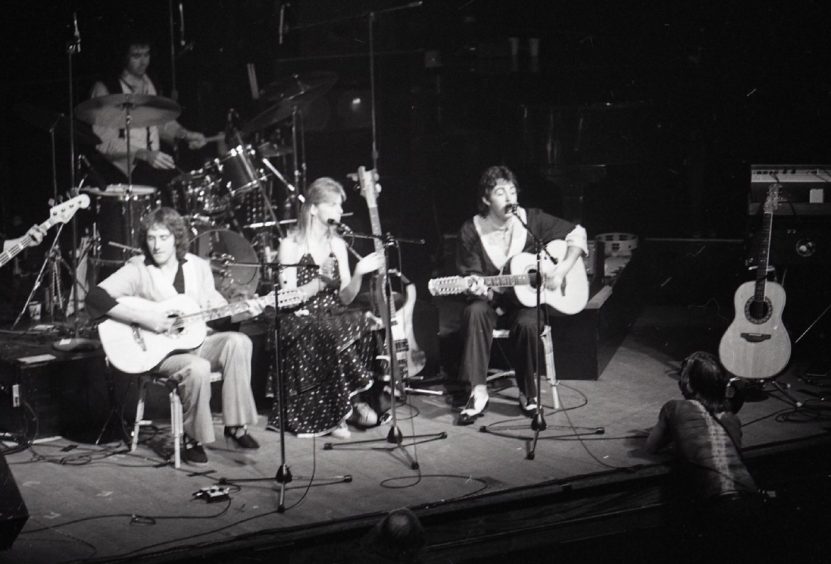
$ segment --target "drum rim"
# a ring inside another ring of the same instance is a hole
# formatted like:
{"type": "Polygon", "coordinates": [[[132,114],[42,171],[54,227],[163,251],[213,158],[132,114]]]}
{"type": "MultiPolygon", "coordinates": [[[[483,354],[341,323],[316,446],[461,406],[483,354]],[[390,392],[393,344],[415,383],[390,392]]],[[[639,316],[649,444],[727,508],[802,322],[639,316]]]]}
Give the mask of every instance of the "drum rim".
{"type": "MultiPolygon", "coordinates": [[[[122,198],[127,195],[126,192],[127,183],[116,183],[114,184],[109,184],[103,191],[98,188],[84,188],[80,191],[93,195],[103,197],[122,198]],[[115,187],[122,187],[122,189],[110,190],[115,187]]],[[[159,190],[154,187],[146,185],[137,185],[133,184],[130,197],[143,196],[151,196],[159,190]]]]}

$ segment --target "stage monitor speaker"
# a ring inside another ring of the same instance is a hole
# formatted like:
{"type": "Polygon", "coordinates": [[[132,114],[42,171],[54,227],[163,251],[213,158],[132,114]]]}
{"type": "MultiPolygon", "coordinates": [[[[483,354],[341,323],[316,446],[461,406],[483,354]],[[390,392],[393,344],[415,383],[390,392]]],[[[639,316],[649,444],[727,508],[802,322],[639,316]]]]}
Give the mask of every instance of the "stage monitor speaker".
{"type": "MultiPolygon", "coordinates": [[[[771,234],[769,264],[778,267],[801,265],[810,265],[826,269],[831,260],[831,228],[827,219],[823,218],[802,218],[778,217],[774,218],[771,234]]],[[[751,223],[749,260],[754,264],[761,242],[762,231],[757,220],[751,223]]]]}
{"type": "Polygon", "coordinates": [[[0,550],[6,550],[10,547],[25,524],[28,518],[28,512],[19,490],[9,468],[4,456],[0,453],[0,550]]]}

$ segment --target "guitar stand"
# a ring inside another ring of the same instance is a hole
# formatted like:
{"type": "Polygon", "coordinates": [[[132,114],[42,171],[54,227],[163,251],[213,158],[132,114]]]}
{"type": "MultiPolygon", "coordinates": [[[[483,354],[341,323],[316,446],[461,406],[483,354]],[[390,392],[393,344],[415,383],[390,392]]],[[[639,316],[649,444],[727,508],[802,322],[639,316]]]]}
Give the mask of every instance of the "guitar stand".
{"type": "MultiPolygon", "coordinates": [[[[804,403],[793,396],[789,391],[790,385],[779,383],[774,376],[773,378],[754,380],[759,383],[758,388],[743,388],[741,401],[757,401],[766,399],[771,396],[771,391],[764,389],[767,385],[771,386],[794,405],[795,409],[799,409],[803,407],[804,403]],[[756,390],[760,395],[755,397],[752,390],[756,390]]],[[[728,395],[728,399],[732,400],[732,396],[728,395]]],[[[743,378],[739,380],[747,381],[743,378]]]]}

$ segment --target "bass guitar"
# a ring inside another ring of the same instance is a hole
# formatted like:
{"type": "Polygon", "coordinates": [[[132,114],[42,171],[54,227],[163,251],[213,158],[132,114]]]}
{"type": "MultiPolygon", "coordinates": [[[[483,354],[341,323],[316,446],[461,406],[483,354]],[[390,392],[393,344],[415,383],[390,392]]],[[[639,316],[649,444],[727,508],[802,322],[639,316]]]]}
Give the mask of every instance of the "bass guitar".
{"type": "MultiPolygon", "coordinates": [[[[425,355],[420,349],[415,339],[412,325],[412,316],[417,296],[415,286],[409,282],[406,286],[406,299],[403,305],[392,315],[390,322],[390,332],[401,379],[399,383],[410,376],[414,376],[423,370],[425,363],[425,355]]],[[[369,212],[372,234],[376,236],[374,240],[374,247],[376,252],[384,253],[383,244],[379,237],[383,235],[377,203],[377,197],[380,192],[376,170],[368,170],[364,167],[359,167],[357,175],[362,196],[365,198],[369,212]]],[[[377,287],[375,292],[379,303],[384,300],[383,291],[389,273],[385,264],[376,281],[377,287]]]]}
{"type": "MultiPolygon", "coordinates": [[[[536,255],[529,253],[519,253],[510,260],[508,274],[480,277],[483,284],[491,288],[512,288],[519,302],[526,307],[536,307],[536,289],[534,285],[539,277],[536,270],[536,255]]],[[[547,304],[561,313],[569,315],[578,313],[584,309],[588,301],[589,293],[589,286],[585,266],[581,256],[566,275],[562,287],[556,290],[541,289],[541,303],[547,304]]],[[[471,276],[451,276],[432,279],[428,282],[428,289],[433,296],[461,294],[472,288],[475,282],[471,276]]],[[[543,279],[551,274],[558,262],[564,259],[568,248],[564,240],[554,240],[545,245],[554,262],[544,253],[541,262],[541,272],[543,279]]]]}
{"type": "MultiPolygon", "coordinates": [[[[72,218],[78,209],[84,209],[88,208],[90,204],[90,197],[84,193],[51,208],[49,218],[38,226],[44,231],[59,223],[66,223],[72,218]]],[[[23,238],[8,249],[0,254],[0,267],[4,266],[27,247],[31,246],[34,241],[30,238],[23,238]]]]}
{"type": "Polygon", "coordinates": [[[756,280],[743,283],[736,291],[734,297],[735,317],[722,337],[719,347],[719,357],[723,366],[734,376],[751,379],[763,379],[771,377],[782,371],[788,363],[791,353],[791,342],[782,321],[782,314],[786,300],[785,290],[780,284],[767,280],[773,216],[778,203],[779,183],[770,184],[764,206],[760,246],[757,263],[756,280]]]}
{"type": "MultiPolygon", "coordinates": [[[[171,353],[191,350],[201,345],[208,334],[205,322],[230,316],[247,310],[250,302],[257,301],[262,307],[275,306],[274,291],[264,296],[201,311],[194,299],[183,294],[161,302],[155,302],[136,297],[122,297],[117,300],[132,307],[162,312],[175,319],[171,330],[161,333],[153,332],[133,324],[128,324],[112,319],[105,320],[98,327],[101,344],[110,363],[123,373],[138,374],[152,369],[171,353]]],[[[303,300],[302,293],[296,289],[278,291],[276,307],[280,309],[299,305],[303,300]]]]}

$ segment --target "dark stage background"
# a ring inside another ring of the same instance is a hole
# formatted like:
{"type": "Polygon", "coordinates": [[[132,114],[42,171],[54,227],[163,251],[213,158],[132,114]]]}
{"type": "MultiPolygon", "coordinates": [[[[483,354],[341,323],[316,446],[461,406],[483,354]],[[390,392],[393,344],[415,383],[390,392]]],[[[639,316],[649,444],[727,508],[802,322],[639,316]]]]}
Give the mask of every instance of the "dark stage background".
{"type": "MultiPolygon", "coordinates": [[[[442,261],[441,234],[454,232],[473,209],[476,179],[486,165],[503,162],[519,172],[524,201],[583,222],[591,234],[612,231],[634,232],[643,237],[745,237],[749,163],[828,163],[829,157],[829,4],[821,1],[726,3],[460,0],[425,0],[420,7],[383,13],[397,1],[294,0],[286,9],[285,41],[279,42],[280,1],[186,1],[148,0],[137,4],[97,0],[55,2],[10,0],[3,5],[3,80],[0,86],[0,216],[3,230],[12,236],[43,217],[53,189],[49,134],[20,103],[62,114],[85,99],[97,74],[112,68],[114,45],[128,23],[148,31],[155,42],[150,73],[165,95],[171,95],[171,8],[172,12],[176,78],[182,124],[210,135],[222,131],[232,107],[244,123],[264,108],[251,97],[245,65],[254,64],[260,89],[291,73],[336,72],[338,83],[308,109],[306,134],[308,179],[327,174],[346,182],[345,175],[372,163],[369,105],[368,11],[378,11],[374,23],[379,168],[384,188],[380,201],[384,227],[401,236],[426,238],[424,249],[405,249],[405,260],[420,281],[442,261]],[[70,105],[66,43],[72,39],[72,13],[76,12],[83,50],[74,57],[74,99],[70,105]],[[531,57],[532,38],[539,39],[539,57],[531,57]],[[517,37],[517,56],[511,56],[511,37],[517,37]],[[184,33],[178,12],[184,10],[184,33]]],[[[70,165],[67,138],[57,135],[57,192],[68,190],[70,165]]],[[[356,212],[352,227],[368,227],[362,198],[353,192],[346,207],[356,212]]],[[[194,169],[213,154],[181,153],[180,167],[194,169]]]]}

